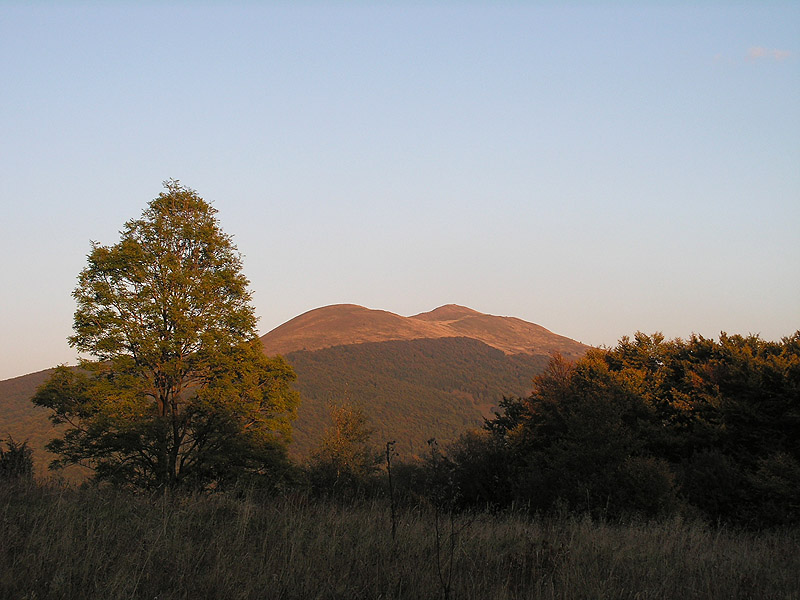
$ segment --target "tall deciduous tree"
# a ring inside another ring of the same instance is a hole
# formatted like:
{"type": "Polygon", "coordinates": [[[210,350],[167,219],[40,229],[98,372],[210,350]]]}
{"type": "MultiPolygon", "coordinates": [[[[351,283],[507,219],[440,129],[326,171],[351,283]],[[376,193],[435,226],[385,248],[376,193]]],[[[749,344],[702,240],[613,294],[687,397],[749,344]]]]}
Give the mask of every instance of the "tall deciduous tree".
{"type": "Polygon", "coordinates": [[[77,302],[71,346],[97,360],[82,362],[80,372],[61,368],[38,391],[33,401],[52,410],[52,421],[69,425],[63,438],[51,441],[49,449],[60,456],[56,464],[84,464],[94,469],[98,478],[145,487],[173,486],[184,483],[203,486],[249,471],[266,469],[284,454],[299,398],[290,385],[296,376],[282,357],[266,358],[257,339],[255,316],[240,256],[230,238],[221,230],[213,207],[177,181],[169,181],[140,217],[125,224],[119,243],[107,247],[94,243],[73,295],[77,302]]]}

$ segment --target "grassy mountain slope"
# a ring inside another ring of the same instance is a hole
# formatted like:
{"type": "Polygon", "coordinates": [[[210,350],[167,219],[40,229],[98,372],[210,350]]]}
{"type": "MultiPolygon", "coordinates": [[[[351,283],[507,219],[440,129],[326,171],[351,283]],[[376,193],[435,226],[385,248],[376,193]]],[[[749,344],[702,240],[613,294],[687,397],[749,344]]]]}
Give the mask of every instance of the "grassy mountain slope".
{"type": "Polygon", "coordinates": [[[411,339],[444,337],[447,331],[435,323],[414,320],[385,311],[367,309],[361,306],[344,304],[324,307],[307,312],[293,319],[262,336],[261,340],[268,354],[286,354],[299,350],[307,350],[311,351],[334,346],[401,339],[411,339]]]}
{"type": "Polygon", "coordinates": [[[568,358],[577,358],[585,352],[586,346],[568,338],[553,333],[538,325],[515,318],[483,314],[468,308],[451,304],[411,317],[403,317],[386,311],[374,310],[350,304],[327,306],[304,313],[262,336],[261,340],[268,354],[287,354],[300,350],[312,351],[334,346],[395,340],[434,339],[453,337],[467,337],[481,341],[508,354],[547,354],[558,352],[568,358]]]}
{"type": "Polygon", "coordinates": [[[53,369],[49,369],[0,382],[0,438],[5,439],[10,435],[15,441],[21,442],[27,440],[30,447],[34,449],[34,465],[36,474],[45,474],[50,461],[55,457],[44,450],[44,446],[54,435],[53,427],[48,418],[48,410],[33,405],[30,400],[36,390],[52,373],[53,369]]]}

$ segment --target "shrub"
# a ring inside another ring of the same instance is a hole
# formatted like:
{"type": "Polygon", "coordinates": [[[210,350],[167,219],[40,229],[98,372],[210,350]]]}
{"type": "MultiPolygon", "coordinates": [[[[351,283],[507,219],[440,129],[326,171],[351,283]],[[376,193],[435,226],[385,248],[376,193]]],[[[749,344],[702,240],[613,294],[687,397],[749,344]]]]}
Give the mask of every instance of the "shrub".
{"type": "Polygon", "coordinates": [[[710,518],[727,520],[736,519],[743,505],[746,482],[740,466],[732,459],[715,448],[695,453],[684,469],[682,485],[682,490],[690,503],[698,508],[710,518]]]}
{"type": "Polygon", "coordinates": [[[760,515],[760,519],[763,524],[779,524],[800,522],[800,463],[787,453],[779,452],[759,461],[758,470],[748,478],[754,491],[754,497],[758,500],[755,513],[760,515]]]}
{"type": "Polygon", "coordinates": [[[621,466],[618,473],[619,480],[615,495],[615,503],[619,508],[620,512],[625,513],[637,514],[648,517],[655,517],[671,513],[677,505],[677,499],[675,485],[675,477],[668,464],[665,460],[647,456],[634,456],[626,459],[621,466]]]}
{"type": "Polygon", "coordinates": [[[6,449],[0,448],[0,479],[8,480],[15,479],[31,479],[33,475],[33,462],[32,457],[33,453],[32,449],[28,447],[27,440],[21,443],[17,443],[9,436],[6,441],[6,449]]]}

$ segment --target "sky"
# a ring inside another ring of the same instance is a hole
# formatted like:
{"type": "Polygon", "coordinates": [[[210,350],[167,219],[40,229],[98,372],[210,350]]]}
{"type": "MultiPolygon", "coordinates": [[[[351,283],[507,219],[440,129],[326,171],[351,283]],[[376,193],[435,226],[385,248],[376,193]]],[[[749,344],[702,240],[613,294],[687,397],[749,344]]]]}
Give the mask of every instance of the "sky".
{"type": "Polygon", "coordinates": [[[125,222],[138,217],[168,179],[178,179],[215,206],[221,224],[242,253],[262,334],[309,309],[345,302],[410,316],[452,302],[491,314],[519,317],[588,344],[612,347],[624,334],[662,332],[669,338],[740,332],[777,340],[800,329],[800,3],[794,2],[571,2],[299,2],[33,2],[3,2],[0,10],[0,380],[77,360],[68,343],[75,304],[71,296],[92,241],[114,245],[125,222]]]}

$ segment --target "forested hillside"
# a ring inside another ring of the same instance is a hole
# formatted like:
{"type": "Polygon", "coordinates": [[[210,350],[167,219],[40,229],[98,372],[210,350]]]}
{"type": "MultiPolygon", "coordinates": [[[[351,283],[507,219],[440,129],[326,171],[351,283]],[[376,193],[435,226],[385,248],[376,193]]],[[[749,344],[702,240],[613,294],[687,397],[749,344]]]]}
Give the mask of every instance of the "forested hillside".
{"type": "MultiPolygon", "coordinates": [[[[435,437],[443,442],[451,441],[470,427],[481,427],[484,417],[490,416],[505,394],[524,395],[530,392],[532,378],[543,370],[549,359],[548,355],[506,355],[501,351],[471,338],[441,338],[404,341],[400,340],[338,346],[310,352],[300,351],[290,353],[287,358],[298,374],[296,386],[302,397],[298,418],[295,422],[290,454],[296,458],[305,458],[319,442],[323,430],[329,423],[327,403],[348,400],[362,405],[375,434],[375,441],[396,439],[403,452],[418,454],[428,438],[435,437]]],[[[54,457],[44,450],[44,445],[55,434],[45,410],[32,404],[29,399],[53,371],[48,370],[0,382],[0,435],[28,442],[33,449],[36,474],[47,474],[47,465],[54,457]]]]}
{"type": "Polygon", "coordinates": [[[327,348],[311,352],[292,352],[285,357],[298,373],[297,387],[303,399],[294,428],[294,441],[290,450],[296,456],[303,456],[316,446],[328,421],[327,403],[347,401],[362,405],[375,433],[376,443],[395,439],[404,452],[418,454],[427,448],[426,441],[433,436],[444,442],[454,439],[468,428],[481,426],[485,416],[490,416],[505,394],[524,395],[531,391],[532,378],[543,370],[550,358],[546,355],[508,355],[477,340],[466,338],[441,338],[356,344],[327,348]]]}

